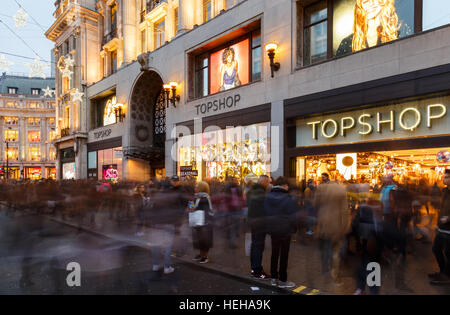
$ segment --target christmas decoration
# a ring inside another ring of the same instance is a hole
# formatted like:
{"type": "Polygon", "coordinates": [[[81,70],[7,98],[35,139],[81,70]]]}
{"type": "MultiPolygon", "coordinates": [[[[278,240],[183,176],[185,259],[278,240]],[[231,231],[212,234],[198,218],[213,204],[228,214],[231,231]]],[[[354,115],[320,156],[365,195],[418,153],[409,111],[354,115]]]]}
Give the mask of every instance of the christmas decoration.
{"type": "Polygon", "coordinates": [[[6,60],[5,55],[1,54],[0,55],[0,70],[3,71],[9,71],[9,66],[13,65],[14,63],[10,61],[6,60]]]}
{"type": "Polygon", "coordinates": [[[30,72],[29,77],[31,78],[37,76],[39,76],[43,78],[44,79],[46,79],[46,74],[45,76],[44,70],[50,66],[43,64],[40,63],[40,58],[38,57],[36,57],[34,62],[33,64],[25,63],[25,67],[26,65],[30,70],[30,72]]]}
{"type": "Polygon", "coordinates": [[[393,169],[394,165],[394,163],[390,161],[389,161],[385,163],[385,168],[388,169],[393,169]]]}
{"type": "Polygon", "coordinates": [[[15,23],[16,28],[25,27],[27,24],[27,20],[28,14],[21,8],[19,8],[16,15],[14,16],[13,16],[15,23]]]}
{"type": "Polygon", "coordinates": [[[74,59],[72,59],[69,55],[69,57],[64,59],[65,65],[66,70],[69,67],[73,67],[75,62],[74,59]]]}
{"type": "Polygon", "coordinates": [[[450,162],[450,152],[446,150],[444,151],[440,151],[437,155],[436,157],[438,162],[442,163],[446,163],[450,162]]]}
{"type": "Polygon", "coordinates": [[[68,67],[63,68],[65,69],[61,69],[61,71],[63,78],[70,78],[70,77],[73,73],[74,72],[69,69],[68,68],[68,67]]]}
{"type": "Polygon", "coordinates": [[[46,89],[43,89],[44,93],[44,97],[46,96],[51,97],[52,97],[52,96],[54,92],[48,85],[46,89]]]}
{"type": "Polygon", "coordinates": [[[85,93],[80,92],[77,88],[76,91],[71,93],[72,99],[73,102],[77,101],[82,102],[82,98],[84,94],[85,93]]]}

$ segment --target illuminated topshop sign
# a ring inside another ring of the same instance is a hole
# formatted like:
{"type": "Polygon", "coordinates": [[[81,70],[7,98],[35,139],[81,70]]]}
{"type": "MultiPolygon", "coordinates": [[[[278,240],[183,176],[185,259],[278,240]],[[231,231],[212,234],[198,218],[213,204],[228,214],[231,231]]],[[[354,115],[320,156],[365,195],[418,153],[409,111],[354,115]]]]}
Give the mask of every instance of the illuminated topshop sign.
{"type": "Polygon", "coordinates": [[[340,142],[351,143],[365,141],[372,141],[388,139],[407,138],[450,134],[450,121],[448,113],[449,97],[438,98],[416,102],[410,102],[399,105],[381,107],[345,113],[324,116],[313,119],[305,119],[297,121],[297,147],[305,146],[328,144],[336,144],[340,142]]]}

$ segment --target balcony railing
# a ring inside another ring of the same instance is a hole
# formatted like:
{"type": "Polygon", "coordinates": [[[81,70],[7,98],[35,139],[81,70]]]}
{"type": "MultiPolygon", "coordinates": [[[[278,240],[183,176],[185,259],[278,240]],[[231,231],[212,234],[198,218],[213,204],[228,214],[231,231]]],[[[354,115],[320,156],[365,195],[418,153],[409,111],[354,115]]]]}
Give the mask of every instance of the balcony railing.
{"type": "Polygon", "coordinates": [[[117,37],[117,28],[114,28],[111,32],[104,36],[102,42],[102,46],[103,46],[109,42],[113,39],[117,37]]]}
{"type": "Polygon", "coordinates": [[[147,6],[147,12],[150,12],[160,4],[164,2],[167,2],[167,0],[148,0],[147,3],[146,8],[147,6]]]}
{"type": "Polygon", "coordinates": [[[71,136],[70,135],[70,128],[63,128],[65,129],[61,129],[61,137],[71,136]]]}

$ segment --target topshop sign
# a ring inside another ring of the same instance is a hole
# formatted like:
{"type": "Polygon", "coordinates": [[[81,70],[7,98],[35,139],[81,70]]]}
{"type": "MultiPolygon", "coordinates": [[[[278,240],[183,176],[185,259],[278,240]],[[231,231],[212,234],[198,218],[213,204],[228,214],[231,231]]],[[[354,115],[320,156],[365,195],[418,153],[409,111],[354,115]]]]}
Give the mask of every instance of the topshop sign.
{"type": "Polygon", "coordinates": [[[316,145],[348,143],[368,141],[421,137],[450,134],[450,124],[448,112],[448,106],[450,102],[450,97],[440,97],[431,99],[388,106],[372,108],[370,109],[324,116],[297,121],[297,147],[316,145]]]}

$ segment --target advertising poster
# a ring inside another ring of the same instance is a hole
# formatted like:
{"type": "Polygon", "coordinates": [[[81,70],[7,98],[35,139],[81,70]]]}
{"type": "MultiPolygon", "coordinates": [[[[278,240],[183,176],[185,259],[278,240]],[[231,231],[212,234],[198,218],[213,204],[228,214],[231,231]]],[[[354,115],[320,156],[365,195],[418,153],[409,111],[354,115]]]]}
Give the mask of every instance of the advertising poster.
{"type": "Polygon", "coordinates": [[[63,179],[66,180],[75,179],[75,162],[71,162],[73,163],[65,163],[61,166],[63,166],[63,179]]]}
{"type": "Polygon", "coordinates": [[[211,63],[211,77],[210,90],[211,94],[231,89],[249,83],[249,46],[250,42],[248,39],[247,39],[210,55],[211,63]]]}
{"type": "Polygon", "coordinates": [[[119,172],[118,174],[117,164],[112,164],[110,165],[103,165],[103,178],[104,180],[116,182],[119,178],[119,172]]]}
{"type": "Polygon", "coordinates": [[[414,1],[408,0],[341,0],[334,3],[333,30],[333,51],[335,56],[340,56],[372,47],[414,34],[414,1]]]}

